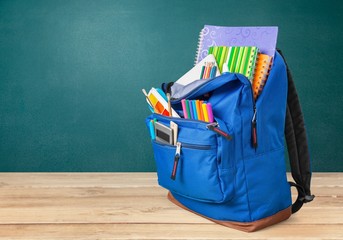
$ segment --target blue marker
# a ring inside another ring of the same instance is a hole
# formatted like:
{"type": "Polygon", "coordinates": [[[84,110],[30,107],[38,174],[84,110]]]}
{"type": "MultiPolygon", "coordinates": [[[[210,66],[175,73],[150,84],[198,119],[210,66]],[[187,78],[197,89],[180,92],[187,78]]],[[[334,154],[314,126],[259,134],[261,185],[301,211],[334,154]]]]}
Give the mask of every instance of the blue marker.
{"type": "Polygon", "coordinates": [[[191,115],[190,119],[196,119],[194,118],[194,114],[192,100],[187,100],[189,104],[190,114],[191,115]]]}
{"type": "Polygon", "coordinates": [[[198,120],[198,118],[196,108],[196,102],[197,101],[193,100],[190,102],[192,103],[193,115],[194,118],[192,118],[198,120]]]}
{"type": "Polygon", "coordinates": [[[154,124],[154,120],[151,120],[149,126],[151,138],[153,140],[155,140],[155,133],[154,124]]]}

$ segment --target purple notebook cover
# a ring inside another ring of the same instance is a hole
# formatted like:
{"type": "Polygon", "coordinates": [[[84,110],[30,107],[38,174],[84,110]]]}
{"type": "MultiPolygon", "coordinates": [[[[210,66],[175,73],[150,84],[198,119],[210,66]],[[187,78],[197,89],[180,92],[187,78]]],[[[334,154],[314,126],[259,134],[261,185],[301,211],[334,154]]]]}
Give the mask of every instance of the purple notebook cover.
{"type": "Polygon", "coordinates": [[[214,46],[256,46],[259,48],[260,52],[269,55],[273,57],[275,52],[278,31],[278,27],[274,26],[268,27],[227,27],[219,26],[205,25],[200,34],[199,39],[199,43],[196,56],[196,63],[197,63],[207,56],[209,47],[214,46]]]}

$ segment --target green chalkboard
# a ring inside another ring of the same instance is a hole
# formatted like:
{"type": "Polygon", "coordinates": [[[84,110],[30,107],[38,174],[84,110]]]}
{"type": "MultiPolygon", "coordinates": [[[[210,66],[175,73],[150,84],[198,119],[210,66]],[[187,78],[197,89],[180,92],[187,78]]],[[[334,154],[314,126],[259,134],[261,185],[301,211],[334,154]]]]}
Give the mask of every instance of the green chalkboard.
{"type": "Polygon", "coordinates": [[[52,1],[0,0],[0,171],[154,171],[155,167],[148,133],[144,120],[149,113],[141,89],[159,86],[162,82],[175,81],[193,65],[198,35],[204,24],[235,26],[270,25],[279,26],[278,47],[283,50],[296,82],[306,121],[311,150],[313,171],[343,171],[343,149],[340,145],[343,134],[342,94],[343,84],[341,73],[343,63],[341,51],[343,18],[343,4],[339,1],[292,1],[279,1],[267,0],[253,1],[201,0],[195,1],[173,0],[113,0],[109,1],[65,0],[52,1]]]}

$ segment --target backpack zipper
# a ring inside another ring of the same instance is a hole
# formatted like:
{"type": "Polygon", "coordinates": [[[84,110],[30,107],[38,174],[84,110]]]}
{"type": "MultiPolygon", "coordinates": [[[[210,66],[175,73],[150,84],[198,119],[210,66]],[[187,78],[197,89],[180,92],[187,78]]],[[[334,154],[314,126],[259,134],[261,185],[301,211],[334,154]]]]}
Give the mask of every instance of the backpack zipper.
{"type": "Polygon", "coordinates": [[[193,122],[204,124],[206,124],[206,128],[222,136],[228,140],[231,140],[232,138],[232,136],[225,132],[226,131],[221,130],[219,125],[218,122],[209,123],[204,121],[191,119],[178,118],[174,117],[168,117],[161,115],[158,114],[158,118],[167,120],[169,121],[175,119],[175,121],[193,122]]]}
{"type": "Polygon", "coordinates": [[[203,150],[207,150],[211,149],[211,145],[202,145],[192,144],[177,142],[176,145],[176,149],[174,157],[174,161],[171,175],[171,179],[174,180],[176,179],[176,176],[177,170],[181,155],[181,147],[189,148],[192,149],[203,150]]]}
{"type": "Polygon", "coordinates": [[[231,137],[230,135],[219,128],[219,124],[216,122],[212,123],[211,123],[206,126],[207,128],[208,129],[215,132],[216,133],[222,136],[228,140],[231,140],[232,139],[232,135],[231,137]]]}
{"type": "Polygon", "coordinates": [[[256,119],[257,111],[255,104],[254,103],[253,112],[253,117],[251,122],[252,126],[252,131],[251,135],[252,141],[252,146],[255,148],[257,148],[257,123],[256,119]]]}
{"type": "Polygon", "coordinates": [[[175,180],[176,176],[177,169],[180,157],[181,147],[181,143],[179,142],[177,142],[176,146],[176,150],[175,154],[173,167],[171,177],[172,180],[175,180]]]}
{"type": "Polygon", "coordinates": [[[252,83],[249,81],[248,81],[250,85],[250,90],[252,98],[253,110],[253,116],[251,122],[251,137],[252,147],[256,149],[258,145],[257,138],[257,114],[256,101],[255,101],[253,92],[252,83]]]}

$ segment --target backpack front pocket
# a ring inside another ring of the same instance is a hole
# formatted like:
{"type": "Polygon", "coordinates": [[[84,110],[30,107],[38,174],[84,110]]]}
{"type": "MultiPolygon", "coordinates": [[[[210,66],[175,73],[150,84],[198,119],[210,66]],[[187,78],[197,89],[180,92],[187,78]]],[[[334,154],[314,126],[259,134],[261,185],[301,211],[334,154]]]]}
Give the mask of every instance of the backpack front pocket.
{"type": "MultiPolygon", "coordinates": [[[[158,181],[160,185],[169,190],[182,196],[200,201],[220,203],[229,200],[233,195],[233,183],[234,173],[230,170],[221,168],[221,163],[222,159],[221,148],[217,146],[223,139],[219,140],[218,138],[223,138],[212,131],[205,128],[207,123],[197,123],[194,121],[180,120],[172,119],[179,124],[179,136],[176,146],[159,142],[155,140],[152,141],[155,159],[157,167],[158,181]]],[[[159,121],[166,120],[160,118],[159,121]]]]}

